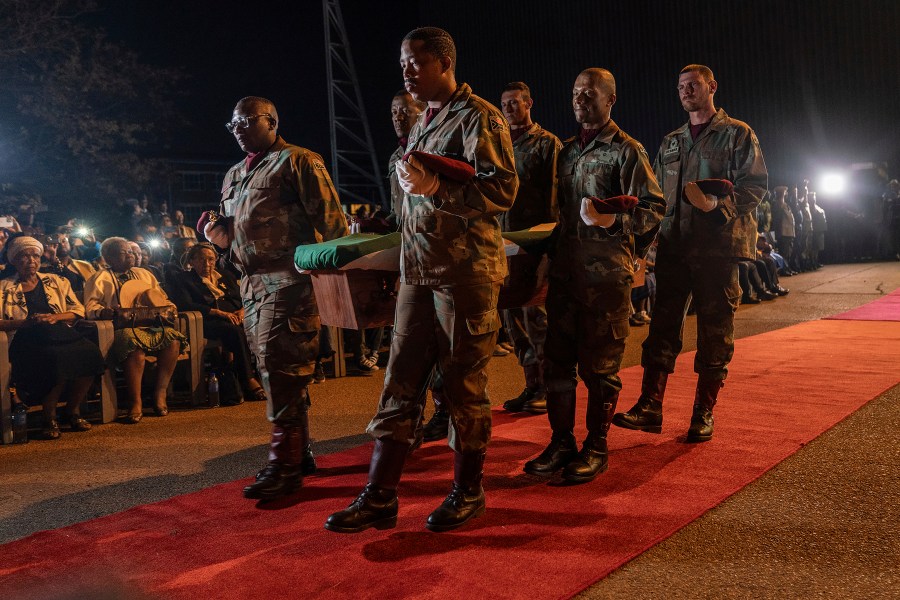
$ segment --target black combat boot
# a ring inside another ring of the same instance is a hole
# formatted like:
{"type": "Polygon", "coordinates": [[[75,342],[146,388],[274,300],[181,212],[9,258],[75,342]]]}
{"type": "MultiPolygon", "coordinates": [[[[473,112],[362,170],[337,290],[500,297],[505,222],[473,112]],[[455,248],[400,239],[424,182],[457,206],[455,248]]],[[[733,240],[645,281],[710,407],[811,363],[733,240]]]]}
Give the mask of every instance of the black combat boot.
{"type": "Polygon", "coordinates": [[[422,433],[422,438],[424,442],[430,442],[440,440],[448,437],[450,417],[449,412],[444,409],[436,409],[431,418],[424,427],[422,433]]]}
{"type": "Polygon", "coordinates": [[[481,515],[485,512],[485,495],[481,485],[483,464],[485,459],[486,450],[464,453],[456,452],[454,466],[454,482],[450,493],[439,507],[431,513],[426,522],[426,528],[432,531],[439,532],[452,530],[481,515]]]}
{"type": "Polygon", "coordinates": [[[615,414],[612,420],[612,424],[628,429],[644,431],[650,433],[660,433],[662,426],[662,404],[668,376],[666,372],[650,367],[645,367],[643,375],[641,394],[635,405],[628,412],[615,414]]]}
{"type": "Polygon", "coordinates": [[[537,457],[527,462],[524,467],[525,472],[532,475],[548,477],[565,466],[577,456],[578,449],[573,432],[574,428],[576,396],[576,389],[562,392],[547,392],[548,413],[552,434],[550,443],[544,451],[537,457]]]}
{"type": "Polygon", "coordinates": [[[716,403],[719,390],[724,386],[724,382],[720,380],[706,379],[701,376],[698,380],[692,417],[686,441],[690,443],[707,442],[713,437],[713,408],[716,403]]]}
{"type": "Polygon", "coordinates": [[[303,476],[308,476],[314,474],[317,469],[316,461],[311,448],[309,429],[309,419],[308,410],[303,412],[299,422],[299,425],[302,430],[302,436],[306,441],[305,445],[302,449],[301,470],[303,476]]]}
{"type": "Polygon", "coordinates": [[[428,442],[437,441],[448,437],[450,418],[448,407],[448,403],[443,394],[442,382],[439,387],[431,389],[432,399],[435,407],[435,411],[429,421],[424,427],[422,431],[422,438],[424,442],[428,442]]]}
{"type": "Polygon", "coordinates": [[[398,510],[398,497],[396,491],[409,447],[407,443],[385,439],[376,440],[369,469],[369,481],[357,498],[347,508],[329,516],[324,526],[327,530],[343,533],[356,533],[372,527],[379,529],[388,529],[396,526],[398,510]]]}
{"type": "Polygon", "coordinates": [[[525,389],[515,398],[504,402],[503,409],[509,412],[526,412],[532,414],[543,414],[547,412],[547,405],[546,390],[544,385],[542,368],[540,364],[535,364],[523,367],[525,375],[526,385],[525,389]]]}
{"type": "Polygon", "coordinates": [[[308,441],[301,427],[273,425],[267,466],[257,474],[256,482],[244,488],[243,494],[246,499],[271,500],[294,493],[302,484],[302,449],[306,447],[308,441]]]}
{"type": "Polygon", "coordinates": [[[583,483],[592,481],[598,474],[605,472],[608,468],[608,459],[607,436],[616,406],[618,398],[618,392],[607,389],[599,392],[589,392],[587,415],[586,419],[588,431],[588,435],[578,456],[567,465],[563,472],[563,478],[568,481],[576,483],[583,483]]]}
{"type": "MultiPolygon", "coordinates": [[[[313,474],[317,471],[317,466],[314,455],[311,448],[311,439],[309,431],[309,423],[308,410],[311,405],[309,399],[307,387],[301,394],[303,398],[305,409],[299,417],[296,425],[301,429],[301,439],[306,441],[305,445],[302,449],[301,470],[303,476],[308,476],[313,474]]],[[[257,472],[256,479],[258,481],[265,475],[267,467],[257,472]]]]}

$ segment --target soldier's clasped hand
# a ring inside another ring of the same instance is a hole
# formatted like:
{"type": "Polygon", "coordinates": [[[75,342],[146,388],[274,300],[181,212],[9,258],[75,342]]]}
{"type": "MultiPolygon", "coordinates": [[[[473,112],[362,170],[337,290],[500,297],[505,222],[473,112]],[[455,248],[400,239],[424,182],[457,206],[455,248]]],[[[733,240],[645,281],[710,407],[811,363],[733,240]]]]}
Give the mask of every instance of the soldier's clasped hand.
{"type": "Polygon", "coordinates": [[[591,198],[583,197],[581,203],[580,216],[585,223],[590,226],[598,226],[607,228],[615,223],[615,214],[603,214],[597,211],[593,204],[591,198]]]}
{"type": "Polygon", "coordinates": [[[419,159],[414,156],[410,156],[405,160],[396,161],[396,171],[400,185],[406,193],[414,195],[431,196],[436,194],[440,186],[440,180],[437,174],[423,165],[419,159]]]}

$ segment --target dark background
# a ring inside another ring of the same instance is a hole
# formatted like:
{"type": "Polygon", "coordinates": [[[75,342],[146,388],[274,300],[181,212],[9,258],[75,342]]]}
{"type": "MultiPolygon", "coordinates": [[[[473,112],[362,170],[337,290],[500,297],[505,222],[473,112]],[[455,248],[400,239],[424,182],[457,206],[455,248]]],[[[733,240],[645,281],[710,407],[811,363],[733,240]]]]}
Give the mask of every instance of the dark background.
{"type": "MultiPolygon", "coordinates": [[[[497,104],[505,82],[524,79],[534,91],[533,118],[564,139],[575,131],[569,101],[572,82],[583,67],[604,66],[618,79],[618,99],[612,117],[654,155],[662,136],[687,120],[675,93],[678,71],[692,61],[711,66],[720,84],[715,103],[756,129],[770,170],[770,185],[817,176],[823,168],[867,161],[886,162],[891,176],[897,176],[900,153],[897,125],[900,121],[900,3],[892,0],[775,2],[771,1],[706,2],[596,1],[547,2],[466,0],[405,2],[345,0],[341,5],[381,165],[396,143],[389,119],[390,98],[402,84],[398,63],[400,38],[413,27],[428,24],[446,28],[455,38],[458,50],[457,79],[470,83],[476,93],[497,104]]],[[[270,97],[279,109],[285,139],[329,156],[322,4],[316,0],[261,2],[191,2],[122,0],[103,4],[95,19],[111,36],[136,49],[145,62],[182,67],[188,75],[180,105],[187,120],[166,152],[173,156],[240,159],[239,149],[223,127],[236,100],[248,94],[270,97]]]]}

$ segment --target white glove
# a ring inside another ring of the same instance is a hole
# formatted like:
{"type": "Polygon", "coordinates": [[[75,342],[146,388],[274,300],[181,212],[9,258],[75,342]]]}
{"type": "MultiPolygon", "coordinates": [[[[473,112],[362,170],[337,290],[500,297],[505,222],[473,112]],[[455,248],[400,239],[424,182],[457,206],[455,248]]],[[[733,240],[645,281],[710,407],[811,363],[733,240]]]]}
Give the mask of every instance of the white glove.
{"type": "Polygon", "coordinates": [[[437,174],[423,165],[415,156],[411,156],[406,160],[399,160],[396,164],[396,171],[400,185],[405,192],[413,195],[432,196],[436,194],[440,186],[440,180],[437,174]]]}
{"type": "Polygon", "coordinates": [[[692,182],[685,185],[685,194],[689,202],[697,209],[704,212],[709,212],[715,209],[718,205],[718,198],[711,194],[704,194],[697,184],[692,182]]]}
{"type": "Polygon", "coordinates": [[[224,250],[230,246],[231,242],[228,231],[228,226],[221,223],[209,222],[204,227],[204,236],[212,243],[216,246],[224,250]]]}
{"type": "Polygon", "coordinates": [[[597,226],[605,228],[612,226],[615,222],[615,214],[606,214],[600,213],[594,208],[592,200],[585,196],[582,200],[580,214],[582,219],[588,226],[597,226]]]}

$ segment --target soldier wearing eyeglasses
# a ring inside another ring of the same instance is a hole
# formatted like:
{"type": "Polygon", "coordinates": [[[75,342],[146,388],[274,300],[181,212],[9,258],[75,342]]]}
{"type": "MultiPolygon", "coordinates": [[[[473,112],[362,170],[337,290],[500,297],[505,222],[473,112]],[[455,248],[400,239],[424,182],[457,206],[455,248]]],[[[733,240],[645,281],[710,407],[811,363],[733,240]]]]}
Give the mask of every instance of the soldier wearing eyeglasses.
{"type": "Polygon", "coordinates": [[[295,246],[334,239],[350,233],[334,186],[319,153],[286,143],[277,133],[278,117],[274,104],[265,98],[247,97],[237,102],[231,121],[225,125],[247,156],[226,173],[222,190],[219,219],[204,225],[204,235],[219,247],[227,250],[229,259],[242,272],[241,291],[245,313],[244,325],[250,346],[255,355],[267,398],[267,417],[273,424],[267,466],[257,474],[257,481],[243,489],[246,498],[268,500],[291,493],[301,485],[303,475],[316,470],[309,443],[308,390],[318,352],[320,321],[310,278],[297,272],[293,264],[295,246]]]}

